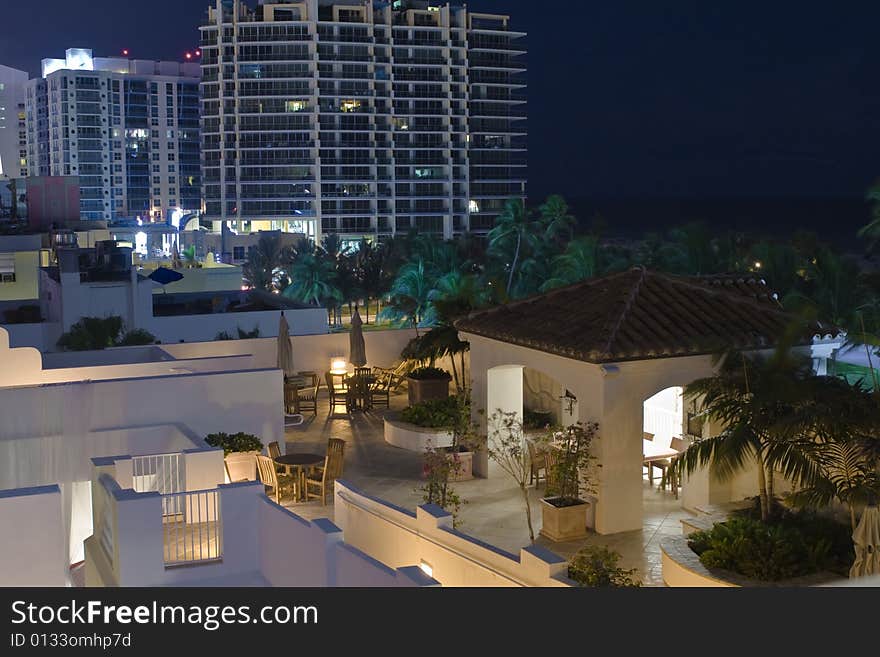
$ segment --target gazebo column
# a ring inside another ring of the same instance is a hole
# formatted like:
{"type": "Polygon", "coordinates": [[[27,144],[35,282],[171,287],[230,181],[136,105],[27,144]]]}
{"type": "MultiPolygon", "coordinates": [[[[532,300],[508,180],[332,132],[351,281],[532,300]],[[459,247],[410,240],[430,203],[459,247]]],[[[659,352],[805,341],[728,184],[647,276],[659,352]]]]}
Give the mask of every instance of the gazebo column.
{"type": "Polygon", "coordinates": [[[597,472],[598,486],[598,501],[595,517],[595,530],[602,535],[643,529],[643,494],[642,471],[643,452],[642,399],[632,385],[627,385],[616,366],[601,366],[604,378],[601,413],[592,414],[581,405],[581,421],[599,421],[599,436],[595,451],[601,465],[597,472]]]}

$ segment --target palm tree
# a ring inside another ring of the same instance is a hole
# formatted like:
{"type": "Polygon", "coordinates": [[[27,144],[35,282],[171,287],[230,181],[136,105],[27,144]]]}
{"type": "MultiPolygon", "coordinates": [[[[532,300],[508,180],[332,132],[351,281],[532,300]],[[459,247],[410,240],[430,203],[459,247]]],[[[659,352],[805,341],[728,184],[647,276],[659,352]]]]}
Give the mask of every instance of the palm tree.
{"type": "Polygon", "coordinates": [[[381,318],[396,322],[410,323],[418,331],[419,326],[430,306],[429,294],[432,288],[426,269],[424,260],[419,256],[417,259],[403,266],[396,276],[389,292],[390,300],[380,314],[381,318]]]}
{"type": "Polygon", "coordinates": [[[868,240],[867,250],[869,253],[874,251],[880,239],[880,179],[867,191],[866,199],[872,202],[872,218],[870,222],[858,231],[858,237],[868,240]]]}
{"type": "Polygon", "coordinates": [[[773,495],[773,473],[778,470],[795,483],[816,481],[819,473],[815,462],[810,459],[802,441],[805,428],[792,420],[805,395],[805,384],[811,383],[812,372],[809,360],[792,354],[786,343],[770,357],[750,356],[734,351],[725,352],[715,361],[719,368],[717,375],[696,381],[685,387],[685,395],[702,399],[701,405],[710,420],[720,423],[723,428],[717,435],[693,443],[673,464],[674,472],[690,474],[700,467],[711,465],[716,476],[726,480],[745,468],[747,463],[754,462],[757,471],[762,521],[769,520],[773,495]]]}
{"type": "Polygon", "coordinates": [[[555,257],[553,261],[553,276],[545,281],[540,290],[545,291],[591,278],[599,274],[599,257],[598,240],[591,236],[585,236],[569,242],[564,253],[555,257]]]}
{"type": "Polygon", "coordinates": [[[243,277],[252,288],[270,291],[277,289],[282,266],[283,254],[282,244],[280,234],[262,233],[256,245],[249,249],[247,259],[242,269],[243,277]]]}
{"type": "Polygon", "coordinates": [[[292,284],[283,292],[284,296],[306,303],[323,304],[328,308],[330,304],[337,305],[342,296],[336,284],[338,276],[333,262],[316,252],[300,254],[291,267],[292,284]]]}
{"type": "Polygon", "coordinates": [[[569,207],[562,195],[550,195],[539,208],[540,220],[544,227],[546,238],[562,243],[573,241],[576,220],[569,212],[569,207]]]}
{"type": "Polygon", "coordinates": [[[510,267],[506,288],[508,296],[510,295],[520,258],[524,249],[528,249],[534,244],[540,228],[539,224],[533,220],[521,199],[510,199],[506,203],[502,213],[497,217],[495,227],[488,233],[489,249],[505,260],[505,265],[510,267]]]}

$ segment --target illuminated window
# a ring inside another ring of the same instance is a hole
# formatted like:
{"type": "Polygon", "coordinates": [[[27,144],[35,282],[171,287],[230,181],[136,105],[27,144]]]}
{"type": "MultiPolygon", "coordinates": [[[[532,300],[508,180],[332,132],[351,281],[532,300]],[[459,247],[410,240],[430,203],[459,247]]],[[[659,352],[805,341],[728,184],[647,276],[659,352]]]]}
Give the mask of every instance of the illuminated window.
{"type": "Polygon", "coordinates": [[[354,112],[358,111],[361,107],[361,102],[357,100],[351,99],[347,99],[340,102],[340,108],[342,112],[354,112]]]}
{"type": "Polygon", "coordinates": [[[478,213],[480,212],[479,203],[475,200],[470,200],[468,205],[468,209],[470,213],[478,213]]]}
{"type": "MultiPolygon", "coordinates": [[[[306,101],[285,101],[285,112],[298,112],[302,111],[306,109],[306,101]]],[[[261,111],[262,113],[262,106],[261,111]]]]}

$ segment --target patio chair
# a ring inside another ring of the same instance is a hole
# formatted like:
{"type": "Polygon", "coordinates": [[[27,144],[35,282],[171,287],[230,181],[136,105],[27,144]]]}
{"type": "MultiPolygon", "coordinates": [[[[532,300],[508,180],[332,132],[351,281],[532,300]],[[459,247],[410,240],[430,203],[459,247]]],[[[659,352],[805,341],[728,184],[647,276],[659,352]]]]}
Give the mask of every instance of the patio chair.
{"type": "MultiPolygon", "coordinates": [[[[678,498],[680,483],[679,478],[675,469],[669,467],[667,472],[664,472],[664,476],[661,482],[661,486],[665,488],[666,483],[669,483],[670,488],[674,494],[676,500],[678,498]]],[[[680,437],[672,437],[670,444],[670,448],[680,453],[687,449],[687,443],[680,437]]],[[[670,459],[670,466],[680,457],[676,456],[670,459]]]]}
{"type": "Polygon", "coordinates": [[[547,477],[546,454],[542,451],[538,450],[533,441],[526,439],[528,449],[530,468],[530,477],[529,484],[535,483],[536,488],[540,483],[542,469],[543,471],[543,477],[546,483],[547,477]]]}
{"type": "Polygon", "coordinates": [[[392,376],[391,372],[382,368],[373,368],[373,372],[372,376],[375,378],[375,382],[371,385],[369,392],[371,403],[374,407],[377,403],[386,407],[390,407],[390,389],[392,380],[392,376]]]}
{"type": "Polygon", "coordinates": [[[321,379],[318,373],[314,371],[300,371],[296,373],[298,377],[309,379],[320,389],[321,383],[321,379]]]}
{"type": "Polygon", "coordinates": [[[291,489],[296,496],[296,478],[292,476],[278,473],[273,459],[267,456],[257,455],[256,457],[259,476],[261,482],[267,487],[272,488],[274,494],[275,502],[279,504],[285,490],[291,489]]]}
{"type": "Polygon", "coordinates": [[[334,375],[329,371],[325,373],[325,378],[329,395],[329,414],[333,415],[336,406],[344,406],[347,414],[350,412],[350,401],[348,388],[343,386],[334,385],[334,375]]]}
{"type": "Polygon", "coordinates": [[[299,386],[293,383],[289,383],[285,382],[284,387],[284,404],[285,414],[290,415],[299,413],[299,400],[298,396],[299,386]]]}
{"type": "Polygon", "coordinates": [[[354,371],[354,376],[357,377],[364,377],[364,378],[372,376],[372,369],[369,367],[356,367],[354,371]]]}
{"type": "Polygon", "coordinates": [[[267,451],[269,458],[274,459],[281,455],[280,446],[277,441],[271,441],[267,447],[267,451]]]}
{"type": "Polygon", "coordinates": [[[544,452],[545,480],[545,493],[555,494],[554,491],[556,487],[558,454],[557,454],[556,450],[550,449],[544,452]]]}
{"type": "Polygon", "coordinates": [[[321,498],[322,506],[326,504],[326,496],[328,492],[332,493],[335,480],[343,475],[345,440],[330,438],[328,442],[327,452],[323,468],[317,469],[306,478],[306,499],[321,498]]]}
{"type": "MultiPolygon", "coordinates": [[[[653,469],[656,468],[661,470],[661,482],[665,479],[667,470],[669,463],[668,459],[644,461],[643,465],[647,467],[649,482],[653,486],[653,469]]],[[[643,432],[643,440],[653,442],[655,434],[648,432],[643,432]]]]}
{"type": "Polygon", "coordinates": [[[319,388],[319,380],[316,374],[312,373],[300,373],[300,375],[309,379],[309,384],[305,387],[298,389],[298,403],[300,412],[307,411],[311,411],[317,416],[317,399],[319,388]]]}

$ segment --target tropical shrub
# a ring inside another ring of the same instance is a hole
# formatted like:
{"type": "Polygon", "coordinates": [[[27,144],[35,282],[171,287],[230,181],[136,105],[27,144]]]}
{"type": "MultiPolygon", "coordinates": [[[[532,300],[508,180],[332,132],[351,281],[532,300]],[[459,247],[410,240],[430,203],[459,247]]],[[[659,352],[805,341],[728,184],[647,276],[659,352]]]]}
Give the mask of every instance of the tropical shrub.
{"type": "Polygon", "coordinates": [[[263,447],[262,441],[255,435],[240,432],[233,434],[229,434],[222,432],[207,435],[204,442],[213,447],[222,447],[225,455],[236,452],[262,451],[263,447]]]}
{"type": "Polygon", "coordinates": [[[576,582],[582,587],[638,587],[642,584],[633,576],[637,573],[635,569],[622,569],[618,564],[621,555],[605,547],[588,545],[577,552],[568,565],[568,577],[576,582]]]}
{"type": "Polygon", "coordinates": [[[454,395],[443,399],[427,401],[407,407],[401,411],[401,419],[405,422],[427,428],[452,428],[457,420],[459,409],[458,401],[454,395]]]}
{"type": "Polygon", "coordinates": [[[431,380],[442,379],[451,380],[451,375],[444,370],[434,367],[422,367],[409,372],[408,377],[417,380],[431,380]]]}
{"type": "Polygon", "coordinates": [[[118,346],[126,346],[149,345],[156,343],[156,337],[148,331],[144,329],[135,329],[125,333],[117,343],[118,346]]]}
{"type": "Polygon", "coordinates": [[[73,351],[104,349],[115,345],[123,326],[122,318],[118,316],[105,317],[107,318],[89,317],[84,317],[78,322],[72,325],[69,331],[61,335],[57,343],[59,347],[73,351]]]}
{"type": "Polygon", "coordinates": [[[771,522],[763,522],[752,513],[737,514],[724,522],[715,524],[711,530],[692,533],[688,538],[688,545],[700,558],[701,563],[708,568],[724,569],[758,581],[777,581],[827,571],[845,574],[852,560],[852,546],[846,526],[814,514],[786,512],[771,522]]]}

